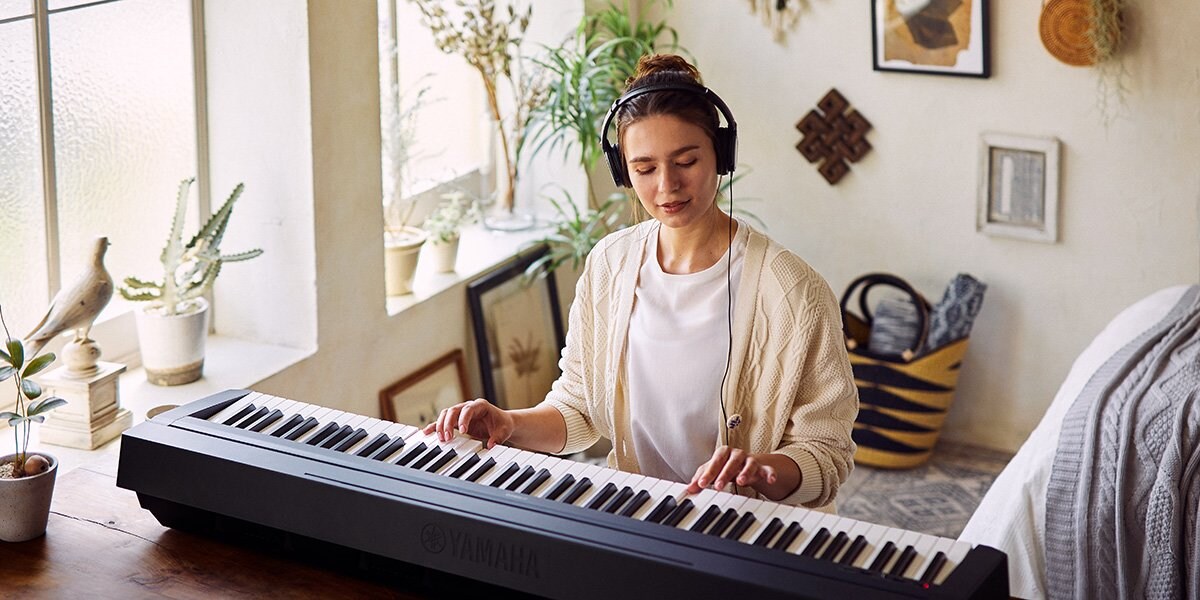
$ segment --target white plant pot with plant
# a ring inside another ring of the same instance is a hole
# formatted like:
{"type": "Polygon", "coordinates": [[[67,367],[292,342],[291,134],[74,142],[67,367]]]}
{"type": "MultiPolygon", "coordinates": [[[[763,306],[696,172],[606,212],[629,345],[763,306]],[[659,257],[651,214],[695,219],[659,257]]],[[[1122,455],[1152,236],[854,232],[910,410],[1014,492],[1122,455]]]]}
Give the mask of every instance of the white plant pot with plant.
{"type": "Polygon", "coordinates": [[[426,241],[427,236],[424,231],[415,227],[404,226],[385,229],[385,290],[388,297],[411,293],[421,247],[426,241]]]}
{"type": "Polygon", "coordinates": [[[458,249],[462,230],[465,226],[476,223],[480,218],[480,211],[475,201],[467,199],[463,192],[453,192],[442,195],[443,200],[425,220],[422,227],[430,236],[427,252],[433,263],[434,271],[440,273],[451,272],[455,270],[458,249]]]}
{"type": "Polygon", "coordinates": [[[150,281],[128,276],[119,290],[124,299],[146,303],[136,314],[140,350],[147,380],[153,384],[166,386],[190,383],[202,377],[208,324],[209,306],[203,295],[209,292],[224,263],[249,260],[262,254],[261,248],[223,256],[219,247],[227,228],[234,205],[244,188],[240,182],[225,202],[185,245],[182,236],[190,186],[195,180],[189,177],[180,183],[171,231],[160,259],[165,270],[160,281],[150,281]]]}
{"type": "Polygon", "coordinates": [[[29,437],[32,425],[43,421],[47,412],[67,402],[54,396],[41,399],[42,389],[37,383],[28,378],[46,369],[55,359],[53,352],[25,359],[23,342],[10,338],[0,310],[0,322],[5,332],[5,342],[0,353],[0,382],[13,379],[16,391],[15,411],[0,412],[0,419],[8,423],[13,431],[15,453],[0,457],[0,541],[11,542],[27,541],[43,535],[47,527],[58,462],[51,454],[28,452],[29,437]]]}

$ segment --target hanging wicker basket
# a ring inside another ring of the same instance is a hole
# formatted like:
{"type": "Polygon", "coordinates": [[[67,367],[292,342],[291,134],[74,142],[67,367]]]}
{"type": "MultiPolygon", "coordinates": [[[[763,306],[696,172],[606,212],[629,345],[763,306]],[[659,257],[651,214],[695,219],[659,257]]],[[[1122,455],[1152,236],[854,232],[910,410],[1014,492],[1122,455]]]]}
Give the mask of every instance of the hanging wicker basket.
{"type": "MultiPolygon", "coordinates": [[[[1095,19],[1093,0],[1047,0],[1043,7],[1039,21],[1039,33],[1044,46],[1050,54],[1065,64],[1076,66],[1091,66],[1103,58],[1091,35],[1091,24],[1095,19]]],[[[1109,48],[1115,47],[1119,37],[1119,29],[1113,29],[1110,33],[1109,48]]]]}

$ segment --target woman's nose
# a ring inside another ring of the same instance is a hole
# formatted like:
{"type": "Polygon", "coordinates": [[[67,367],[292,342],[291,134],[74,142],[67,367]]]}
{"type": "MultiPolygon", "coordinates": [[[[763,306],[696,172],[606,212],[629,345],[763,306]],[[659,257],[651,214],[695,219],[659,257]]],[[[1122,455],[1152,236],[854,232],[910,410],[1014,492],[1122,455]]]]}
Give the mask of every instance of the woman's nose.
{"type": "Polygon", "coordinates": [[[679,188],[679,182],[680,180],[677,173],[675,173],[673,169],[665,168],[660,170],[659,190],[662,192],[672,192],[679,188]]]}

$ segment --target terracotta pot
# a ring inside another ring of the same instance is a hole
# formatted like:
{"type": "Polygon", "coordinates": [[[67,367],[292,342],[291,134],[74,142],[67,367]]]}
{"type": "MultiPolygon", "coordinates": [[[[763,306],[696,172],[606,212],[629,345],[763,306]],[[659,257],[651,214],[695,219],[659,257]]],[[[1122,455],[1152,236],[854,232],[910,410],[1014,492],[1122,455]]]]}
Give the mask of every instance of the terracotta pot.
{"type": "Polygon", "coordinates": [[[202,375],[208,329],[209,303],[203,298],[196,298],[197,308],[189,313],[173,315],[156,315],[150,307],[135,312],[141,356],[147,379],[152,384],[164,386],[180,385],[197,381],[202,375]]]}
{"type": "MultiPolygon", "coordinates": [[[[45,472],[33,476],[16,479],[0,479],[0,541],[9,542],[22,542],[42,536],[46,530],[58,463],[57,459],[46,453],[29,453],[39,455],[49,460],[50,466],[45,472]]],[[[11,454],[0,458],[0,464],[10,462],[15,455],[11,454]]]]}

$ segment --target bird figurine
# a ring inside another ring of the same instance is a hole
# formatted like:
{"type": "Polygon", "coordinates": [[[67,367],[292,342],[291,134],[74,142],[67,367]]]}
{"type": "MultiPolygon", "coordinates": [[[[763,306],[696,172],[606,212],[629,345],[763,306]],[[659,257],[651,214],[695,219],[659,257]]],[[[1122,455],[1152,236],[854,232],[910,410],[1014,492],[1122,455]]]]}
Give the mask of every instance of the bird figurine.
{"type": "Polygon", "coordinates": [[[111,299],[113,292],[113,282],[103,263],[104,257],[109,244],[108,237],[99,237],[95,240],[90,265],[78,277],[71,286],[63,288],[54,298],[44,317],[26,338],[25,345],[26,356],[36,356],[43,346],[57,335],[70,330],[75,330],[74,343],[89,341],[88,335],[93,322],[111,299]]]}

